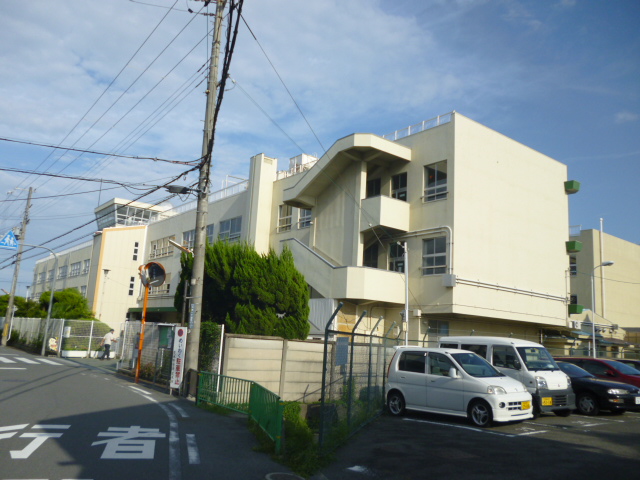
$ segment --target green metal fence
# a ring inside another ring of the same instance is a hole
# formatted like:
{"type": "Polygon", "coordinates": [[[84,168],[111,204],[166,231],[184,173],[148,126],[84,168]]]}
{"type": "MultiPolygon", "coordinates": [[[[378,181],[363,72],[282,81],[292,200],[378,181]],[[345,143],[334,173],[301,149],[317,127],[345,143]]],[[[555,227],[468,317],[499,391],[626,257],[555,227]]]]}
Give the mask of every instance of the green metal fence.
{"type": "Polygon", "coordinates": [[[284,405],[279,396],[252,381],[220,375],[210,372],[199,372],[197,404],[206,403],[216,405],[249,415],[275,443],[276,454],[281,452],[284,405]]]}

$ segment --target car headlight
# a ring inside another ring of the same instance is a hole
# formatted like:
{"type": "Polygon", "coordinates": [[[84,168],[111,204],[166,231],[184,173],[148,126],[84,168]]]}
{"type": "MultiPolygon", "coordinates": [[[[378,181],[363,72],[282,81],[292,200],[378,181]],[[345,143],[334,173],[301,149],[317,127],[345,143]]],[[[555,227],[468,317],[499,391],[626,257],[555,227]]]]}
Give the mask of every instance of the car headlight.
{"type": "Polygon", "coordinates": [[[566,375],[568,388],[571,388],[572,384],[571,379],[568,375],[564,374],[566,375]]]}
{"type": "Polygon", "coordinates": [[[538,390],[539,389],[547,389],[548,387],[547,382],[545,378],[540,376],[536,376],[535,378],[538,390]]]}
{"type": "Polygon", "coordinates": [[[497,395],[506,395],[506,391],[503,387],[491,385],[487,387],[487,392],[488,394],[497,395]]]}
{"type": "Polygon", "coordinates": [[[606,390],[608,391],[606,392],[611,395],[623,395],[629,393],[628,390],[622,389],[617,389],[614,388],[606,390]]]}

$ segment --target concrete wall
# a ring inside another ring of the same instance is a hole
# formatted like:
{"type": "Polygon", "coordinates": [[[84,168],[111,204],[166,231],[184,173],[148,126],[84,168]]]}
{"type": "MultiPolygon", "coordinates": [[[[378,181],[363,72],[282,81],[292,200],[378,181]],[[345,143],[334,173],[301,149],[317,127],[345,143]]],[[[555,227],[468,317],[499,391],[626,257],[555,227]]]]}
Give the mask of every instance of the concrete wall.
{"type": "Polygon", "coordinates": [[[225,337],[222,375],[254,381],[264,387],[277,394],[285,401],[296,401],[313,402],[320,400],[321,390],[323,352],[324,344],[320,341],[310,341],[287,340],[277,337],[242,336],[230,334],[225,337]]]}

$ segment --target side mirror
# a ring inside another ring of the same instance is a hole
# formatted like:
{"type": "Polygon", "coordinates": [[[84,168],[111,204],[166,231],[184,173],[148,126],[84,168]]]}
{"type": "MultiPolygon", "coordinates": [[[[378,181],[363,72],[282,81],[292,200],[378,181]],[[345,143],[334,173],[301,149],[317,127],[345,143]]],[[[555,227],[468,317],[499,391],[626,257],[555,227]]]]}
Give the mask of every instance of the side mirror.
{"type": "Polygon", "coordinates": [[[610,377],[616,377],[615,371],[614,373],[612,370],[607,370],[606,375],[610,377]]]}
{"type": "Polygon", "coordinates": [[[452,367],[449,369],[448,376],[451,378],[460,378],[460,374],[458,372],[456,368],[452,367]]]}

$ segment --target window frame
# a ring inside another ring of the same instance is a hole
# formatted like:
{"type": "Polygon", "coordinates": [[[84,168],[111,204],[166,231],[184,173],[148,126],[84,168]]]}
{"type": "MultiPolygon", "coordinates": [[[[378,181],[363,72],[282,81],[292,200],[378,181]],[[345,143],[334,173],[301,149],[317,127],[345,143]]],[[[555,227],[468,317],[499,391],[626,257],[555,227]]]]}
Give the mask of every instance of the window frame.
{"type": "Polygon", "coordinates": [[[448,196],[448,160],[442,160],[425,166],[424,167],[424,191],[423,202],[429,202],[446,199],[448,196]],[[430,183],[430,175],[429,168],[434,172],[434,181],[430,183]],[[436,167],[443,164],[444,164],[444,172],[436,167]],[[439,178],[438,173],[444,173],[444,179],[439,178]]]}
{"type": "Polygon", "coordinates": [[[392,189],[391,193],[391,197],[406,202],[408,197],[408,176],[407,172],[402,172],[392,176],[391,179],[391,185],[392,189]]]}
{"type": "Polygon", "coordinates": [[[425,276],[439,275],[447,273],[448,263],[447,238],[446,236],[437,236],[439,237],[423,238],[422,255],[422,275],[425,276]],[[427,251],[431,242],[433,242],[434,248],[432,253],[427,251]],[[438,250],[442,245],[444,246],[444,250],[438,250]],[[433,258],[433,264],[429,265],[429,264],[433,258]],[[443,258],[445,262],[441,262],[443,258]]]}
{"type": "Polygon", "coordinates": [[[312,224],[312,209],[300,208],[299,210],[299,214],[298,229],[306,228],[310,228],[312,224]],[[305,213],[308,212],[308,214],[305,213]]]}
{"type": "Polygon", "coordinates": [[[277,231],[280,233],[285,232],[291,231],[293,222],[293,208],[291,205],[283,204],[279,206],[278,225],[277,231]]]}
{"type": "Polygon", "coordinates": [[[404,245],[398,245],[396,241],[389,244],[389,262],[388,260],[389,271],[392,271],[401,273],[405,273],[404,249],[404,245]]]}
{"type": "Polygon", "coordinates": [[[218,235],[218,239],[222,240],[233,241],[239,239],[241,235],[242,216],[238,216],[230,219],[220,221],[220,230],[218,235]]]}

